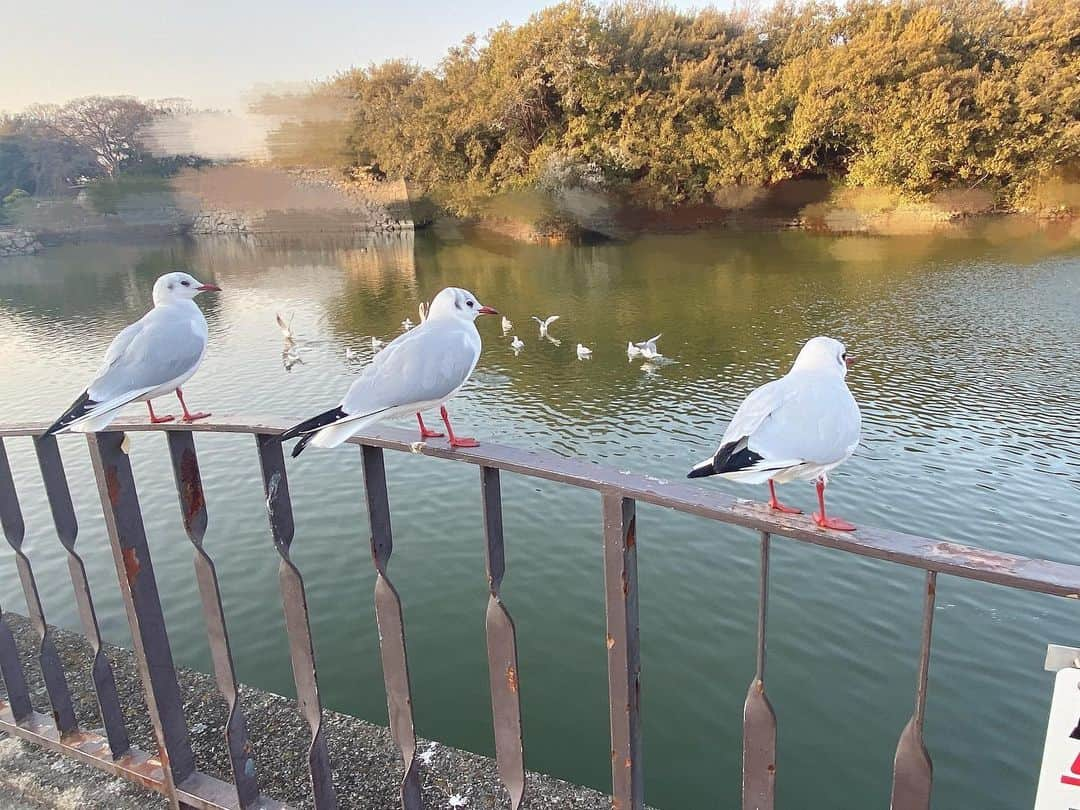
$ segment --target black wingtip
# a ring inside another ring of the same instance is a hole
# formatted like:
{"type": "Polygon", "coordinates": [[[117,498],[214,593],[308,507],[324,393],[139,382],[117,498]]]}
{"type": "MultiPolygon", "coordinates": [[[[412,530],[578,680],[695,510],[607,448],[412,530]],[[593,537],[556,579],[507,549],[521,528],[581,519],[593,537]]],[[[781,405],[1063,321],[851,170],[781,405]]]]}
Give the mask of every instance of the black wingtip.
{"type": "Polygon", "coordinates": [[[340,407],[336,407],[306,420],[286,430],[280,437],[283,442],[298,437],[302,437],[300,442],[295,445],[291,453],[292,458],[297,457],[304,449],[316,431],[348,416],[340,407]]]}
{"type": "Polygon", "coordinates": [[[66,428],[75,421],[85,415],[97,405],[98,403],[89,398],[87,391],[84,391],[77,399],[53,424],[44,434],[46,436],[51,436],[55,435],[66,428]]]}
{"type": "Polygon", "coordinates": [[[294,446],[290,454],[292,458],[296,458],[301,454],[313,437],[314,433],[309,433],[301,438],[294,446]]]}
{"type": "Polygon", "coordinates": [[[708,462],[703,462],[692,469],[687,475],[687,479],[692,479],[714,475],[716,472],[715,466],[711,458],[708,462]]]}

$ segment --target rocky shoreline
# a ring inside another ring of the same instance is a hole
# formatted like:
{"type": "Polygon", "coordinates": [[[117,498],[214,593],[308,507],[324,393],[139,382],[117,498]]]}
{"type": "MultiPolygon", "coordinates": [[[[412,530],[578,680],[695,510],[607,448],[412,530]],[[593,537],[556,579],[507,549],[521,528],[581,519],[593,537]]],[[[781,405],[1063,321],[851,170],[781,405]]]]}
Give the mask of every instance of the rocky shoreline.
{"type": "Polygon", "coordinates": [[[43,248],[36,233],[21,228],[9,229],[0,229],[0,258],[17,256],[33,255],[43,248]]]}

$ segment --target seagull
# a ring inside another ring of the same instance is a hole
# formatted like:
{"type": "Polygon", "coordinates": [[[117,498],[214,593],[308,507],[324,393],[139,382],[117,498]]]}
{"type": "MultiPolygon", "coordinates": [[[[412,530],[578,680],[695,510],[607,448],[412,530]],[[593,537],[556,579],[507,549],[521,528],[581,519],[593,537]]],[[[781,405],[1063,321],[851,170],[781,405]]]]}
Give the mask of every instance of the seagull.
{"type": "Polygon", "coordinates": [[[552,323],[559,319],[559,315],[553,315],[543,320],[536,316],[531,316],[533,320],[539,324],[539,333],[541,337],[548,337],[548,329],[552,323]]]}
{"type": "Polygon", "coordinates": [[[384,419],[415,412],[423,440],[444,435],[426,428],[420,411],[438,406],[452,447],[477,447],[476,439],[455,436],[445,404],[467,381],[477,363],[481,349],[481,339],[473,321],[479,315],[499,315],[495,309],[480,304],[472,293],[459,288],[450,287],[441,291],[433,301],[426,321],[415,329],[398,337],[376,356],[352,385],[338,406],[298,424],[281,434],[282,440],[302,437],[292,450],[292,457],[298,456],[308,444],[326,448],[337,446],[367,426],[384,419]]]}
{"type": "Polygon", "coordinates": [[[124,406],[132,402],[143,401],[147,403],[151,424],[173,421],[173,415],[155,416],[150,400],[174,390],[184,411],[180,421],[189,422],[207,417],[209,413],[190,413],[185,404],[181,387],[199,368],[207,347],[208,331],[206,319],[193,299],[202,292],[221,290],[217,285],[202,283],[183,271],[162,275],[154,284],[152,295],[154,307],[138,321],[122,330],[113,340],[106,352],[103,364],[85,390],[48,430],[46,436],[70,430],[89,433],[103,430],[124,406]]]}
{"type": "Polygon", "coordinates": [[[406,319],[401,322],[402,329],[405,331],[408,331],[414,328],[415,325],[408,316],[406,319]]]}
{"type": "Polygon", "coordinates": [[[357,355],[356,351],[350,347],[346,347],[345,354],[346,360],[353,360],[357,355]]]}
{"type": "Polygon", "coordinates": [[[501,320],[501,325],[502,331],[504,335],[510,332],[513,327],[513,323],[504,315],[501,320]]]}
{"type": "Polygon", "coordinates": [[[629,358],[638,357],[642,355],[642,351],[637,345],[632,342],[628,342],[627,349],[627,354],[629,358]]]}
{"type": "Polygon", "coordinates": [[[519,351],[524,348],[525,344],[517,335],[514,335],[510,345],[515,352],[519,351]]]}
{"type": "Polygon", "coordinates": [[[638,343],[632,344],[639,352],[643,356],[648,359],[654,359],[662,356],[657,349],[656,343],[662,335],[662,333],[647,340],[638,343]]]}
{"type": "Polygon", "coordinates": [[[373,350],[377,351],[385,345],[384,341],[372,335],[371,340],[371,346],[373,350]]]}
{"type": "Polygon", "coordinates": [[[847,371],[854,361],[842,343],[829,337],[815,337],[804,345],[787,375],[754,390],[740,405],[726,430],[715,455],[695,466],[688,474],[689,478],[717,475],[745,483],[768,483],[770,491],[769,507],[781,513],[798,514],[800,510],[781,504],[776,497],[774,484],[795,480],[815,481],[820,510],[812,516],[819,527],[850,532],[856,527],[846,521],[826,514],[824,492],[828,482],[827,473],[851,457],[860,440],[861,418],[859,409],[845,382],[847,371]]]}
{"type": "Polygon", "coordinates": [[[590,359],[593,351],[589,348],[579,343],[578,343],[576,348],[577,358],[580,360],[590,359]]]}
{"type": "Polygon", "coordinates": [[[283,368],[289,373],[293,366],[299,364],[305,364],[297,349],[290,344],[286,344],[286,346],[283,350],[282,355],[283,368]]]}
{"type": "Polygon", "coordinates": [[[429,312],[429,308],[427,302],[420,302],[418,309],[420,323],[423,323],[427,319],[429,312]]]}

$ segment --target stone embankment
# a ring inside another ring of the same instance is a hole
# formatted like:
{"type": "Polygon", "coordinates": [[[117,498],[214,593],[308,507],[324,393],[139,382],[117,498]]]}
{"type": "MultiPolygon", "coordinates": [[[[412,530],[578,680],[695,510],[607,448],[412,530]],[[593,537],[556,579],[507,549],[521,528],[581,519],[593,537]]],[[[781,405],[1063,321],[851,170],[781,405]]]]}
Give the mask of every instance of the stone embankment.
{"type": "Polygon", "coordinates": [[[34,233],[23,229],[13,229],[11,230],[0,230],[0,258],[14,256],[31,255],[42,249],[42,245],[34,233]]]}

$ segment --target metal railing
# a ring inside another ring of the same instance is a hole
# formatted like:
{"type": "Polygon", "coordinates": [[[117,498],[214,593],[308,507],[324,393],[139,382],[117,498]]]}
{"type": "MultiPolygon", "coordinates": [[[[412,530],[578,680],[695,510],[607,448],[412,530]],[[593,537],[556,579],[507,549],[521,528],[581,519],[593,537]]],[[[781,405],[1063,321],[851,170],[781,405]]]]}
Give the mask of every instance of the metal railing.
{"type": "MultiPolygon", "coordinates": [[[[131,747],[109,662],[101,650],[101,638],[84,566],[76,548],[77,522],[56,440],[42,435],[47,423],[0,426],[0,523],[15,556],[30,619],[40,639],[38,661],[52,708],[52,717],[34,711],[11,629],[0,621],[0,667],[8,697],[0,703],[0,729],[157,790],[176,808],[285,808],[284,804],[260,795],[253,753],[245,725],[214,562],[202,545],[208,515],[193,433],[243,433],[255,436],[272,539],[280,558],[279,577],[299,710],[311,730],[308,762],[315,808],[337,807],[331,763],[322,727],[322,712],[303,578],[290,556],[294,524],[280,433],[290,424],[283,420],[153,425],[125,421],[87,439],[157,747],[156,755],[131,747]],[[225,736],[233,774],[232,784],[197,772],[131,467],[125,450],[124,431],[165,431],[185,529],[194,547],[196,573],[216,679],[229,710],[225,736]],[[25,529],[3,440],[31,436],[58,536],[65,550],[83,629],[95,653],[92,671],[103,729],[79,728],[64,671],[45,620],[30,560],[21,549],[25,529]]],[[[505,569],[500,476],[504,471],[597,491],[602,497],[604,580],[606,612],[613,809],[638,810],[644,807],[640,706],[636,501],[759,531],[761,557],[756,672],[744,704],[743,810],[770,810],[775,806],[776,718],[765,690],[767,610],[770,538],[775,535],[926,570],[921,647],[912,718],[901,733],[895,759],[891,804],[893,810],[926,810],[931,802],[932,764],[922,738],[936,581],[938,573],[1065,597],[1080,598],[1080,567],[876,529],[844,533],[821,530],[807,517],[776,514],[766,507],[681,483],[667,483],[561,457],[486,443],[475,449],[452,450],[443,442],[413,446],[414,433],[388,429],[350,440],[361,447],[376,582],[374,596],[391,733],[402,758],[401,805],[406,810],[423,808],[401,599],[386,573],[393,546],[383,450],[411,451],[479,466],[489,587],[486,629],[497,768],[515,810],[521,805],[526,789],[515,626],[499,592],[505,569]]]]}

